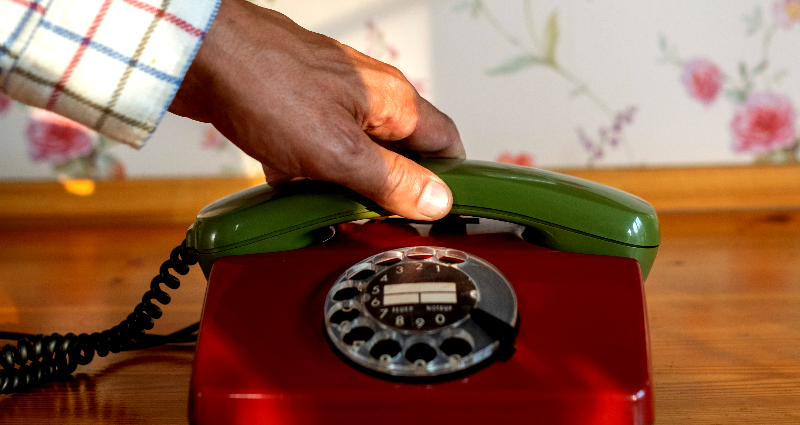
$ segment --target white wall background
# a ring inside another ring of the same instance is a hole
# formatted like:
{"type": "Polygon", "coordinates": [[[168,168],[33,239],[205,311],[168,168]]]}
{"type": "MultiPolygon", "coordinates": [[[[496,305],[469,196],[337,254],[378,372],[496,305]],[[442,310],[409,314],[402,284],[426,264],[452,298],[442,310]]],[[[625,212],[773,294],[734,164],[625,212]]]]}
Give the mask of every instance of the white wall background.
{"type": "MultiPolygon", "coordinates": [[[[727,97],[724,90],[743,85],[739,69],[741,62],[751,75],[765,57],[767,62],[752,76],[749,92],[771,92],[800,103],[800,0],[710,0],[694,1],[656,0],[645,2],[630,0],[342,0],[260,0],[262,4],[281,11],[305,27],[330,36],[400,68],[422,93],[457,122],[471,159],[523,161],[525,154],[538,166],[547,168],[597,166],[662,166],[796,161],[796,145],[768,155],[733,151],[730,124],[740,102],[727,97]],[[693,98],[681,81],[682,61],[703,57],[723,71],[723,89],[708,106],[693,98]],[[619,145],[606,147],[602,157],[592,159],[578,138],[578,128],[597,140],[599,127],[612,127],[614,114],[635,106],[632,122],[624,128],[619,145]],[[528,54],[544,55],[549,27],[555,36],[554,57],[558,66],[533,65],[494,75],[490,71],[528,54]],[[594,97],[574,92],[583,85],[594,97]],[[664,60],[663,38],[670,61],[664,60]]],[[[168,115],[146,147],[139,152],[122,145],[108,150],[125,167],[128,177],[202,176],[259,173],[259,167],[227,142],[204,148],[210,126],[168,115]]],[[[50,179],[65,171],[48,162],[31,161],[26,134],[29,108],[14,104],[0,112],[0,180],[50,179]]]]}

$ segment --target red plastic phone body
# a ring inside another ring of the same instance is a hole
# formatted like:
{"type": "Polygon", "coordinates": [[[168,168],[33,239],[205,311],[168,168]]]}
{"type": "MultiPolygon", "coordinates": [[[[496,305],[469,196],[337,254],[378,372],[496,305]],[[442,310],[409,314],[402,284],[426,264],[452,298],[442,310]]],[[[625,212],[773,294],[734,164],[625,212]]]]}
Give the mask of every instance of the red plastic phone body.
{"type": "Polygon", "coordinates": [[[365,227],[325,243],[291,251],[217,259],[210,274],[191,387],[189,420],[194,424],[328,424],[351,423],[412,424],[651,424],[654,419],[647,321],[641,273],[635,259],[559,252],[533,245],[512,234],[420,236],[408,226],[375,223],[370,231],[365,227]],[[515,288],[521,320],[515,353],[508,361],[497,360],[473,373],[454,380],[421,384],[392,382],[363,373],[341,360],[328,345],[323,328],[323,304],[330,286],[349,266],[386,249],[420,245],[456,248],[485,259],[501,270],[515,288]]]}

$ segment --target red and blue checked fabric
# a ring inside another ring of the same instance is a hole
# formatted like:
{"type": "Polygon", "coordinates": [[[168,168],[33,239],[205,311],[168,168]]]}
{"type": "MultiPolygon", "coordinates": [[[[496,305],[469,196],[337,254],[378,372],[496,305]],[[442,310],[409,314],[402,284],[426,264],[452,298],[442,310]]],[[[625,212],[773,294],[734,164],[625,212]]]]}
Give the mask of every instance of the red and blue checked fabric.
{"type": "Polygon", "coordinates": [[[0,91],[21,102],[58,113],[88,126],[113,139],[140,147],[155,129],[171,102],[215,15],[220,0],[0,0],[0,91]]]}

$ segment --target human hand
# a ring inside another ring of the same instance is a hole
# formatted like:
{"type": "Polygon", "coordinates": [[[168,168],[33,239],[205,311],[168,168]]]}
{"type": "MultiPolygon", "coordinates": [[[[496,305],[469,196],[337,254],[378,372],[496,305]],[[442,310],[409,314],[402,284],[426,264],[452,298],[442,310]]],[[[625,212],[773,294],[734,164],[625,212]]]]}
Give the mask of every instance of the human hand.
{"type": "Polygon", "coordinates": [[[452,207],[452,194],[444,182],[431,172],[400,154],[411,153],[424,156],[463,158],[465,154],[458,132],[452,120],[421,97],[397,69],[360,53],[325,36],[305,30],[280,13],[253,5],[243,0],[223,0],[218,13],[169,110],[175,114],[210,123],[246,153],[262,163],[268,182],[279,182],[298,177],[308,177],[342,184],[366,196],[392,212],[411,219],[431,220],[443,217],[452,207]]]}

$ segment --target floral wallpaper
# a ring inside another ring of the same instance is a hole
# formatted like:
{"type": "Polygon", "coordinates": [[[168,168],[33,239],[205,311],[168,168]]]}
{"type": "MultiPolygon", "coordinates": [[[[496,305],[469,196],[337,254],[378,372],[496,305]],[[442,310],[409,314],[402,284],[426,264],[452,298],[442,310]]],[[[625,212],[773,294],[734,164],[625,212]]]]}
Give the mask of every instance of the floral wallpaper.
{"type": "MultiPolygon", "coordinates": [[[[113,153],[119,143],[100,135],[80,124],[45,110],[29,107],[15,102],[4,95],[0,93],[0,120],[13,109],[20,109],[26,118],[24,136],[27,142],[28,161],[33,164],[40,163],[46,164],[52,169],[52,175],[64,183],[69,190],[77,194],[90,194],[93,190],[93,185],[86,186],[85,182],[100,179],[125,179],[127,174],[124,163],[113,153]]],[[[15,143],[10,140],[4,143],[15,143]]]]}
{"type": "MultiPolygon", "coordinates": [[[[676,166],[712,164],[793,163],[800,161],[800,144],[796,124],[800,91],[800,0],[707,1],[701,2],[581,0],[351,0],[333,3],[322,0],[251,0],[284,13],[307,28],[335,38],[371,56],[400,68],[419,92],[451,116],[458,125],[471,158],[548,168],[587,167],[676,166]]],[[[0,180],[58,179],[76,193],[91,193],[91,180],[163,177],[257,175],[261,168],[209,125],[168,115],[145,148],[138,152],[51,113],[21,105],[0,94],[0,180]]]]}
{"type": "Polygon", "coordinates": [[[797,37],[797,33],[791,31],[800,21],[800,0],[776,0],[766,12],[757,4],[750,13],[743,15],[743,38],[758,38],[762,46],[758,55],[742,58],[735,64],[724,64],[733,71],[723,71],[722,66],[705,57],[695,57],[685,60],[679,55],[677,46],[671,45],[665,35],[660,38],[660,47],[663,54],[662,62],[674,66],[680,70],[680,78],[689,96],[710,108],[720,97],[736,106],[730,121],[731,147],[734,151],[753,154],[757,163],[795,163],[800,161],[799,142],[795,127],[796,112],[792,98],[782,86],[782,82],[790,75],[790,68],[775,68],[771,59],[777,53],[770,49],[774,39],[781,37],[797,37]]]}
{"type": "MultiPolygon", "coordinates": [[[[586,162],[589,167],[604,157],[606,150],[618,148],[620,144],[625,142],[624,131],[625,127],[631,125],[637,110],[635,105],[626,106],[621,109],[615,109],[610,102],[594,91],[588,82],[580,77],[560,61],[559,42],[563,30],[557,7],[548,11],[541,29],[536,18],[540,11],[534,9],[533,2],[528,0],[522,2],[522,14],[519,18],[524,22],[525,30],[522,36],[507,28],[504,22],[492,13],[486,0],[462,0],[455,4],[455,11],[468,13],[473,19],[482,21],[490,27],[508,44],[516,50],[516,54],[512,57],[486,71],[488,76],[500,76],[519,72],[530,67],[539,67],[565,80],[569,85],[567,89],[569,98],[585,97],[608,118],[608,122],[590,131],[579,125],[575,130],[577,138],[586,152],[586,162]],[[529,47],[521,42],[521,38],[528,38],[529,47]]],[[[504,153],[495,159],[505,163],[510,157],[504,153]]],[[[522,153],[526,158],[531,156],[526,153],[522,153]]]]}

